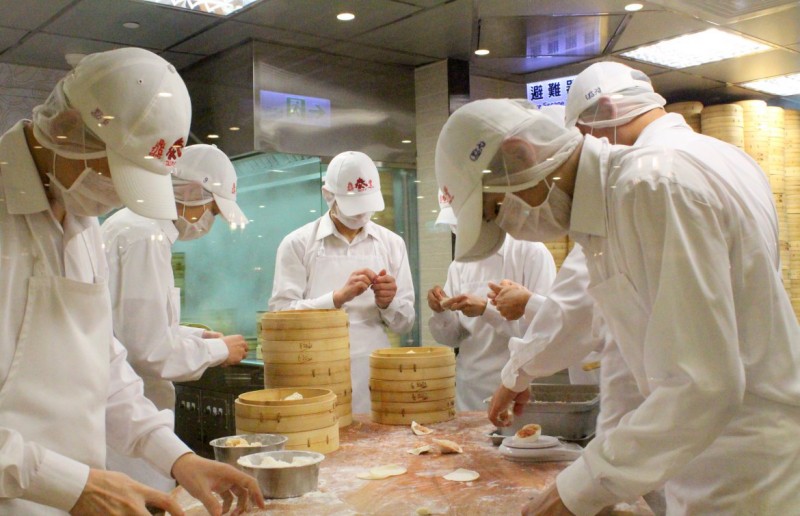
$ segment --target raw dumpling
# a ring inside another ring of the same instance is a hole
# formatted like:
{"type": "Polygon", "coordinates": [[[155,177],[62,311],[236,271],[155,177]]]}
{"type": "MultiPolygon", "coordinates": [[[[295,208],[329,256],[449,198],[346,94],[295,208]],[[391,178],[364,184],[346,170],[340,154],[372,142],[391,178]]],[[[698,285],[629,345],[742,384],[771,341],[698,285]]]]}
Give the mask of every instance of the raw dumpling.
{"type": "Polygon", "coordinates": [[[443,476],[443,478],[453,481],[468,482],[475,480],[480,476],[478,472],[461,468],[456,470],[443,476]]]}
{"type": "Polygon", "coordinates": [[[298,392],[294,392],[294,393],[282,399],[285,401],[300,400],[304,399],[303,398],[303,395],[298,392]]]}
{"type": "Polygon", "coordinates": [[[541,433],[541,426],[537,424],[527,424],[518,430],[515,435],[515,440],[519,442],[534,442],[540,437],[541,433]]]}
{"type": "Polygon", "coordinates": [[[407,450],[407,453],[417,455],[423,454],[428,452],[431,451],[432,447],[431,445],[424,445],[422,446],[407,450]]]}
{"type": "Polygon", "coordinates": [[[372,467],[369,472],[358,473],[357,477],[361,479],[370,480],[384,479],[390,477],[404,474],[407,470],[402,466],[394,464],[372,467]]]}
{"type": "Polygon", "coordinates": [[[433,432],[433,430],[419,424],[415,421],[412,421],[411,426],[412,432],[416,435],[425,435],[429,434],[433,432]]]}
{"type": "Polygon", "coordinates": [[[433,442],[437,444],[440,448],[441,454],[459,453],[463,452],[462,448],[456,443],[452,441],[443,439],[433,439],[433,442]]]}

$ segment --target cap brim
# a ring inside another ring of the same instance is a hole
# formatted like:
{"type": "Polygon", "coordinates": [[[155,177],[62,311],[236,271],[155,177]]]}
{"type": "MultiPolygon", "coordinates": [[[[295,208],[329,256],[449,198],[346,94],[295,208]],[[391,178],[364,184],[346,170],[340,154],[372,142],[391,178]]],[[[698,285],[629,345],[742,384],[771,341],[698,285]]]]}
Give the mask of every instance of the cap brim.
{"type": "Polygon", "coordinates": [[[342,213],[347,216],[353,216],[368,212],[378,212],[383,211],[385,207],[382,194],[378,191],[363,195],[335,195],[336,202],[342,213]]]}
{"type": "Polygon", "coordinates": [[[177,218],[177,214],[171,178],[170,174],[158,174],[145,169],[123,157],[110,149],[106,150],[113,183],[120,198],[127,207],[136,213],[147,218],[173,220],[177,218]]]}
{"type": "Polygon", "coordinates": [[[213,196],[222,217],[230,224],[235,224],[238,226],[245,226],[249,221],[249,220],[236,202],[222,197],[215,194],[213,196]]]}
{"type": "Polygon", "coordinates": [[[464,203],[459,207],[458,211],[454,210],[457,220],[455,250],[455,260],[464,262],[477,261],[489,256],[498,250],[502,245],[505,239],[505,233],[495,222],[486,222],[483,217],[483,192],[479,186],[469,195],[464,203]]]}

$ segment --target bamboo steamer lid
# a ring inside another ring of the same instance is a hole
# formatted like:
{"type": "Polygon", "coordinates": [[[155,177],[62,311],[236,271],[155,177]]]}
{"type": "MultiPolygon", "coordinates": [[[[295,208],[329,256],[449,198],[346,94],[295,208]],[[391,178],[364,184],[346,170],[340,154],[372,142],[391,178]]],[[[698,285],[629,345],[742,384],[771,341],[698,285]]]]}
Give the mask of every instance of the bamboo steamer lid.
{"type": "Polygon", "coordinates": [[[667,112],[678,113],[684,115],[700,114],[703,109],[703,103],[696,101],[685,101],[683,102],[678,102],[666,104],[664,108],[667,112]]]}
{"type": "Polygon", "coordinates": [[[370,394],[371,401],[376,402],[401,402],[406,403],[410,402],[433,401],[451,399],[455,397],[455,386],[441,389],[406,392],[396,391],[383,391],[371,389],[370,394]]]}
{"type": "Polygon", "coordinates": [[[387,380],[370,378],[369,383],[369,387],[371,391],[393,392],[413,392],[432,391],[441,389],[452,388],[456,387],[455,376],[434,379],[410,380],[387,380]]]}
{"type": "Polygon", "coordinates": [[[260,330],[316,329],[322,329],[326,328],[348,326],[349,324],[347,313],[343,310],[339,309],[331,309],[329,310],[293,310],[273,312],[267,312],[262,315],[260,321],[260,330]]]}
{"type": "Polygon", "coordinates": [[[371,408],[373,412],[402,414],[409,413],[427,413],[445,411],[455,407],[455,401],[453,398],[430,401],[402,402],[394,402],[372,401],[371,408]]]}
{"type": "Polygon", "coordinates": [[[762,110],[767,107],[766,101],[757,99],[753,99],[749,100],[745,100],[737,101],[733,103],[742,107],[744,111],[753,110],[753,111],[762,110]]]}
{"type": "Polygon", "coordinates": [[[413,370],[447,366],[455,364],[455,354],[451,348],[443,347],[419,347],[417,348],[386,348],[375,350],[370,354],[369,361],[371,369],[396,369],[402,372],[404,368],[413,370]]]}
{"type": "Polygon", "coordinates": [[[299,415],[326,410],[326,407],[332,409],[336,399],[335,395],[330,389],[296,388],[285,388],[265,389],[241,393],[237,399],[242,404],[266,407],[277,410],[282,410],[284,414],[299,415]],[[297,400],[286,400],[285,398],[295,393],[301,394],[304,398],[297,400]]]}
{"type": "Polygon", "coordinates": [[[413,420],[420,424],[432,424],[451,420],[455,418],[456,413],[455,409],[449,409],[444,411],[421,413],[407,413],[403,414],[371,411],[371,420],[379,424],[394,425],[410,425],[413,420]]]}
{"type": "Polygon", "coordinates": [[[742,106],[735,104],[717,104],[719,105],[704,106],[701,112],[701,116],[728,115],[743,115],[743,110],[742,106]]]}
{"type": "Polygon", "coordinates": [[[393,369],[371,368],[371,378],[381,380],[405,380],[409,381],[418,380],[426,380],[455,377],[455,364],[446,366],[414,369],[410,367],[403,369],[393,369]]]}

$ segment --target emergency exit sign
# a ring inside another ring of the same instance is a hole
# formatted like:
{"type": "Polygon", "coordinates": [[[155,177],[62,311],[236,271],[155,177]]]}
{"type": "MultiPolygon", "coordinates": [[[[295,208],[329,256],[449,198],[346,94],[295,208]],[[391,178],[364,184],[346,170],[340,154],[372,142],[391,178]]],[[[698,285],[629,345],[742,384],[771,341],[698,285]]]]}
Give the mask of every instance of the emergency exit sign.
{"type": "Polygon", "coordinates": [[[260,90],[261,119],[277,122],[330,127],[331,104],[329,99],[319,98],[265,90],[260,90]]]}
{"type": "Polygon", "coordinates": [[[527,83],[527,97],[530,102],[540,107],[550,105],[565,105],[569,90],[576,76],[569,76],[532,83],[527,83]]]}

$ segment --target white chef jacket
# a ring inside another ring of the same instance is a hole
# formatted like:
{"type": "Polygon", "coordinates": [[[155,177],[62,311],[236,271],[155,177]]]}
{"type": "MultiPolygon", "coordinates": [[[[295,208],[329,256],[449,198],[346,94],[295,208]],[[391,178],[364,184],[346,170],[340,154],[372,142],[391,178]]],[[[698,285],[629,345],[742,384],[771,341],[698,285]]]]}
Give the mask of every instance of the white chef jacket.
{"type": "MultiPolygon", "coordinates": [[[[527,328],[528,318],[523,317],[515,321],[507,321],[491,303],[487,303],[485,312],[479,317],[469,317],[458,311],[434,312],[429,321],[429,328],[434,339],[442,344],[459,349],[456,367],[456,407],[458,411],[483,410],[487,407],[482,401],[494,393],[500,381],[498,374],[509,357],[509,338],[521,336],[527,328]]],[[[499,251],[484,259],[476,262],[461,262],[455,261],[450,264],[444,290],[447,295],[473,294],[485,298],[489,291],[488,282],[498,283],[505,278],[521,284],[534,293],[543,294],[548,292],[556,274],[555,264],[552,256],[544,244],[517,240],[507,236],[499,251]]]]}
{"type": "Polygon", "coordinates": [[[604,506],[641,495],[667,481],[668,513],[698,513],[785,514],[800,507],[800,444],[796,438],[800,429],[800,329],[781,280],[777,247],[777,220],[766,176],[746,153],[712,138],[695,135],[681,143],[680,150],[653,146],[639,148],[613,147],[588,135],[585,139],[574,191],[570,235],[583,246],[591,276],[589,288],[645,401],[612,431],[588,445],[582,457],[557,476],[558,491],[569,509],[579,515],[596,513],[604,506]]]}
{"type": "Polygon", "coordinates": [[[174,387],[171,381],[191,381],[199,379],[208,367],[219,365],[227,359],[229,350],[222,339],[202,339],[203,329],[180,326],[180,291],[175,287],[171,259],[171,248],[179,234],[172,221],[147,219],[126,208],[108,218],[101,227],[109,268],[109,286],[113,307],[113,322],[115,335],[126,347],[130,364],[144,381],[146,395],[158,408],[174,410],[174,387]]]}
{"type": "MultiPolygon", "coordinates": [[[[39,251],[53,269],[62,271],[64,277],[77,281],[92,282],[96,273],[107,273],[99,226],[96,218],[66,216],[65,227],[72,228],[65,232],[53,216],[23,133],[23,122],[19,122],[0,138],[0,258],[3,262],[0,283],[0,386],[8,378],[27,301],[27,283],[33,272],[35,250],[29,245],[31,232],[50,236],[41,240],[50,244],[39,251]],[[92,263],[101,265],[98,270],[92,263]]],[[[110,373],[106,413],[106,442],[118,451],[145,458],[163,474],[168,476],[176,459],[191,450],[172,433],[172,413],[159,411],[143,396],[141,380],[127,364],[125,348],[115,339],[111,339],[110,373]]],[[[88,466],[31,441],[13,428],[4,427],[0,413],[0,498],[20,498],[52,505],[66,511],[70,509],[83,491],[89,472],[88,466]]],[[[30,378],[32,390],[40,382],[47,382],[47,378],[30,378]]],[[[64,371],[65,374],[92,374],[87,371],[64,371]]]]}
{"type": "MultiPolygon", "coordinates": [[[[411,330],[415,318],[413,285],[405,243],[400,236],[370,220],[350,243],[338,232],[328,212],[318,219],[301,227],[285,237],[278,248],[272,294],[269,303],[269,311],[308,309],[334,309],[333,291],[312,299],[308,299],[308,280],[317,258],[322,254],[326,256],[338,256],[369,255],[375,252],[384,259],[387,273],[395,277],[397,288],[396,296],[386,309],[375,308],[386,327],[397,334],[403,334],[411,330]]],[[[342,287],[352,271],[330,271],[330,274],[342,274],[342,287]]],[[[351,342],[351,354],[362,353],[359,342],[351,342]]]]}

